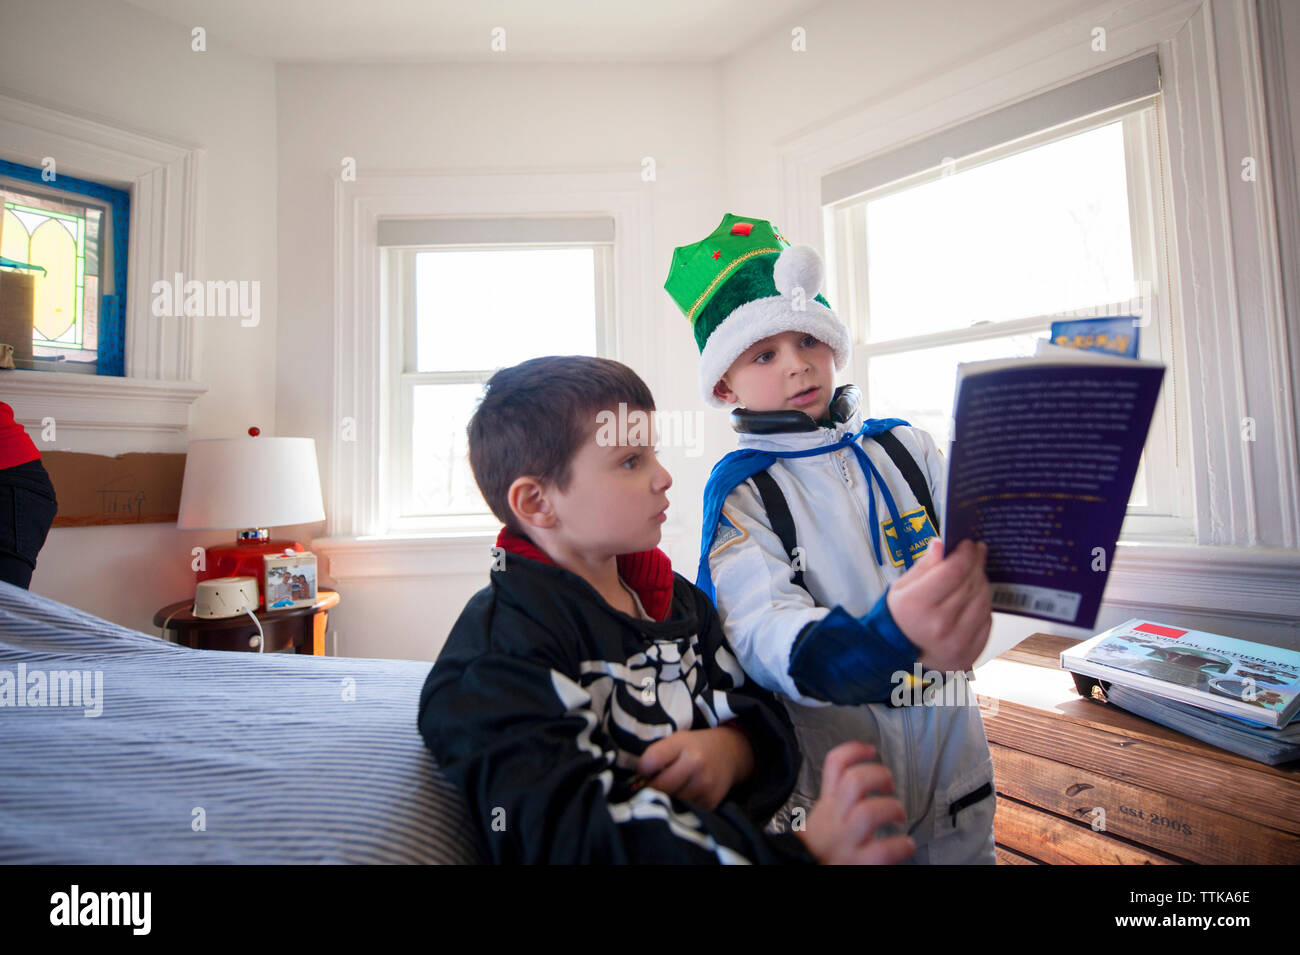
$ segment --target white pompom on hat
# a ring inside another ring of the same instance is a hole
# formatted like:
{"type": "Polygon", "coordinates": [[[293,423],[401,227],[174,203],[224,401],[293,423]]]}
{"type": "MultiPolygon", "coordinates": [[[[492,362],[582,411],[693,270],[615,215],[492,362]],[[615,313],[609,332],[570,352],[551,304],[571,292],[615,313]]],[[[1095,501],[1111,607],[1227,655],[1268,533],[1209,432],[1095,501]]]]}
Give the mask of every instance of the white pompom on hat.
{"type": "Polygon", "coordinates": [[[802,289],[806,298],[813,298],[822,291],[825,270],[822,258],[814,247],[804,244],[787,246],[778,257],[773,268],[773,279],[777,289],[783,296],[791,296],[795,289],[802,289]]]}

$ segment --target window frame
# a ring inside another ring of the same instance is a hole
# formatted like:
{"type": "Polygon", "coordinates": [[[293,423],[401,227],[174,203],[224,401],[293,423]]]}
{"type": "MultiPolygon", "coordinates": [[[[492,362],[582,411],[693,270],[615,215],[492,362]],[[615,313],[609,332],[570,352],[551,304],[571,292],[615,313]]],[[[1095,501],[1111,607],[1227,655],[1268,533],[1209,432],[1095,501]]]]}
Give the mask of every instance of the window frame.
{"type": "Polygon", "coordinates": [[[967,328],[870,342],[869,284],[865,256],[859,240],[865,235],[865,206],[872,200],[1115,123],[1122,122],[1134,277],[1138,288],[1151,291],[1124,302],[1095,303],[1091,308],[1070,310],[1070,318],[1143,312],[1148,301],[1152,310],[1141,329],[1141,357],[1164,361],[1168,369],[1144,449],[1142,478],[1146,483],[1147,504],[1129,506],[1120,540],[1192,541],[1192,477],[1186,447],[1189,438],[1180,383],[1186,380],[1186,370],[1170,303],[1177,257],[1171,253],[1167,218],[1168,186],[1163,153],[1163,94],[1156,94],[1062,123],[944,163],[823,206],[828,268],[827,282],[854,337],[853,377],[868,398],[870,358],[1029,333],[1047,333],[1052,321],[1068,317],[1059,313],[976,323],[967,328]]]}
{"type": "Polygon", "coordinates": [[[414,370],[417,326],[416,257],[422,252],[477,250],[503,251],[533,249],[590,248],[593,252],[593,289],[597,356],[614,357],[619,353],[619,331],[613,316],[613,243],[592,241],[556,242],[421,245],[383,248],[381,255],[382,308],[388,321],[388,369],[386,447],[380,457],[382,467],[389,464],[381,481],[385,496],[383,509],[384,523],[390,533],[409,534],[479,533],[496,530],[501,522],[488,510],[476,513],[417,514],[412,479],[413,450],[410,435],[413,422],[414,389],[421,385],[486,383],[498,368],[421,372],[414,370]]]}
{"type": "MultiPolygon", "coordinates": [[[[334,185],[333,387],[330,397],[330,419],[335,425],[328,452],[326,536],[313,539],[313,549],[331,561],[331,575],[394,576],[428,573],[471,573],[462,556],[479,553],[491,533],[402,534],[385,527],[384,505],[388,466],[382,448],[389,425],[389,334],[378,223],[389,217],[458,218],[490,216],[607,217],[614,221],[614,239],[611,300],[617,316],[652,314],[657,306],[651,282],[641,280],[655,271],[651,184],[641,179],[638,168],[552,172],[408,172],[360,171],[355,179],[338,177],[334,185]]],[[[651,347],[649,322],[630,323],[620,317],[616,359],[644,371],[647,380],[656,380],[664,364],[658,350],[651,347]]]]}
{"type": "MultiPolygon", "coordinates": [[[[111,217],[105,216],[111,225],[109,235],[101,237],[101,244],[108,244],[108,256],[101,256],[96,359],[93,375],[122,378],[125,372],[126,330],[126,290],[131,263],[128,241],[130,232],[131,198],[128,191],[101,182],[60,174],[51,182],[45,182],[41,169],[0,157],[0,187],[6,182],[14,183],[11,188],[54,199],[71,196],[86,200],[90,204],[110,210],[111,217]],[[112,294],[104,294],[105,278],[111,274],[112,294]],[[105,263],[112,263],[111,271],[104,268],[105,263]]],[[[59,371],[57,367],[27,369],[44,372],[59,371]]]]}

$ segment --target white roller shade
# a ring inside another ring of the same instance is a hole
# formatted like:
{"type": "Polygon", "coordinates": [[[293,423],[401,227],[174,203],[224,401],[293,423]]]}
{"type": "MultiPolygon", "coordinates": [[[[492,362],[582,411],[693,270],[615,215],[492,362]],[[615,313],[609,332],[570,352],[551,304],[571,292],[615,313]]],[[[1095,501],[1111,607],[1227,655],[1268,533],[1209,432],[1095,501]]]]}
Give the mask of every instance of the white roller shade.
{"type": "Polygon", "coordinates": [[[822,204],[830,204],[941,165],[945,158],[958,159],[1117,106],[1150,98],[1160,91],[1158,55],[1152,52],[1060,87],[984,115],[883,154],[874,156],[826,175],[822,181],[822,204]]]}
{"type": "Polygon", "coordinates": [[[583,244],[608,244],[614,241],[614,221],[612,217],[592,216],[587,217],[538,218],[530,217],[464,218],[386,218],[378,221],[378,245],[386,247],[422,247],[448,245],[483,245],[560,243],[583,244]]]}

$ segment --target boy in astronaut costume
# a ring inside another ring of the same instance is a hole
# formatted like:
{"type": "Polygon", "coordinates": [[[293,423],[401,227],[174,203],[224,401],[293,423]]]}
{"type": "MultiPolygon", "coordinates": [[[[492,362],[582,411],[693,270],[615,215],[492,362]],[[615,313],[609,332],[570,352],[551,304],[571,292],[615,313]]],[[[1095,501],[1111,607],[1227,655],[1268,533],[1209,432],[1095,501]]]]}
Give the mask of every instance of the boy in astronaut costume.
{"type": "Polygon", "coordinates": [[[848,363],[851,336],[820,293],[824,273],[820,256],[810,246],[790,246],[769,221],[728,215],[706,240],[676,249],[665,287],[691,322],[701,354],[699,386],[706,402],[719,409],[741,404],[731,415],[741,445],[715,465],[706,488],[697,586],[714,598],[727,636],[742,666],[759,684],[781,695],[794,724],[805,760],[794,793],[772,824],[798,826],[820,792],[822,759],[831,748],[850,739],[872,743],[892,773],[919,863],[993,863],[994,772],[980,712],[967,679],[991,627],[989,588],[983,569],[985,545],[966,541],[945,558],[940,537],[946,478],[945,461],[929,435],[899,419],[862,419],[855,386],[833,387],[834,371],[848,363]]]}

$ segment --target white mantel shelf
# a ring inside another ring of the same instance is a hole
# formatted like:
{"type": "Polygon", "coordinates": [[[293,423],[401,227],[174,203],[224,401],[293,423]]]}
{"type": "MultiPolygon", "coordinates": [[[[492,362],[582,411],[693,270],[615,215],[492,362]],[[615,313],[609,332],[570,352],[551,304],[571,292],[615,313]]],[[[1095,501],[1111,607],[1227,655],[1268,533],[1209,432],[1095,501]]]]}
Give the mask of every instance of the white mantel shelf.
{"type": "Polygon", "coordinates": [[[42,432],[44,418],[53,418],[59,429],[152,432],[183,434],[188,428],[190,407],[197,398],[208,391],[208,385],[198,382],[8,369],[0,371],[0,399],[14,407],[15,418],[36,440],[42,432]]]}

